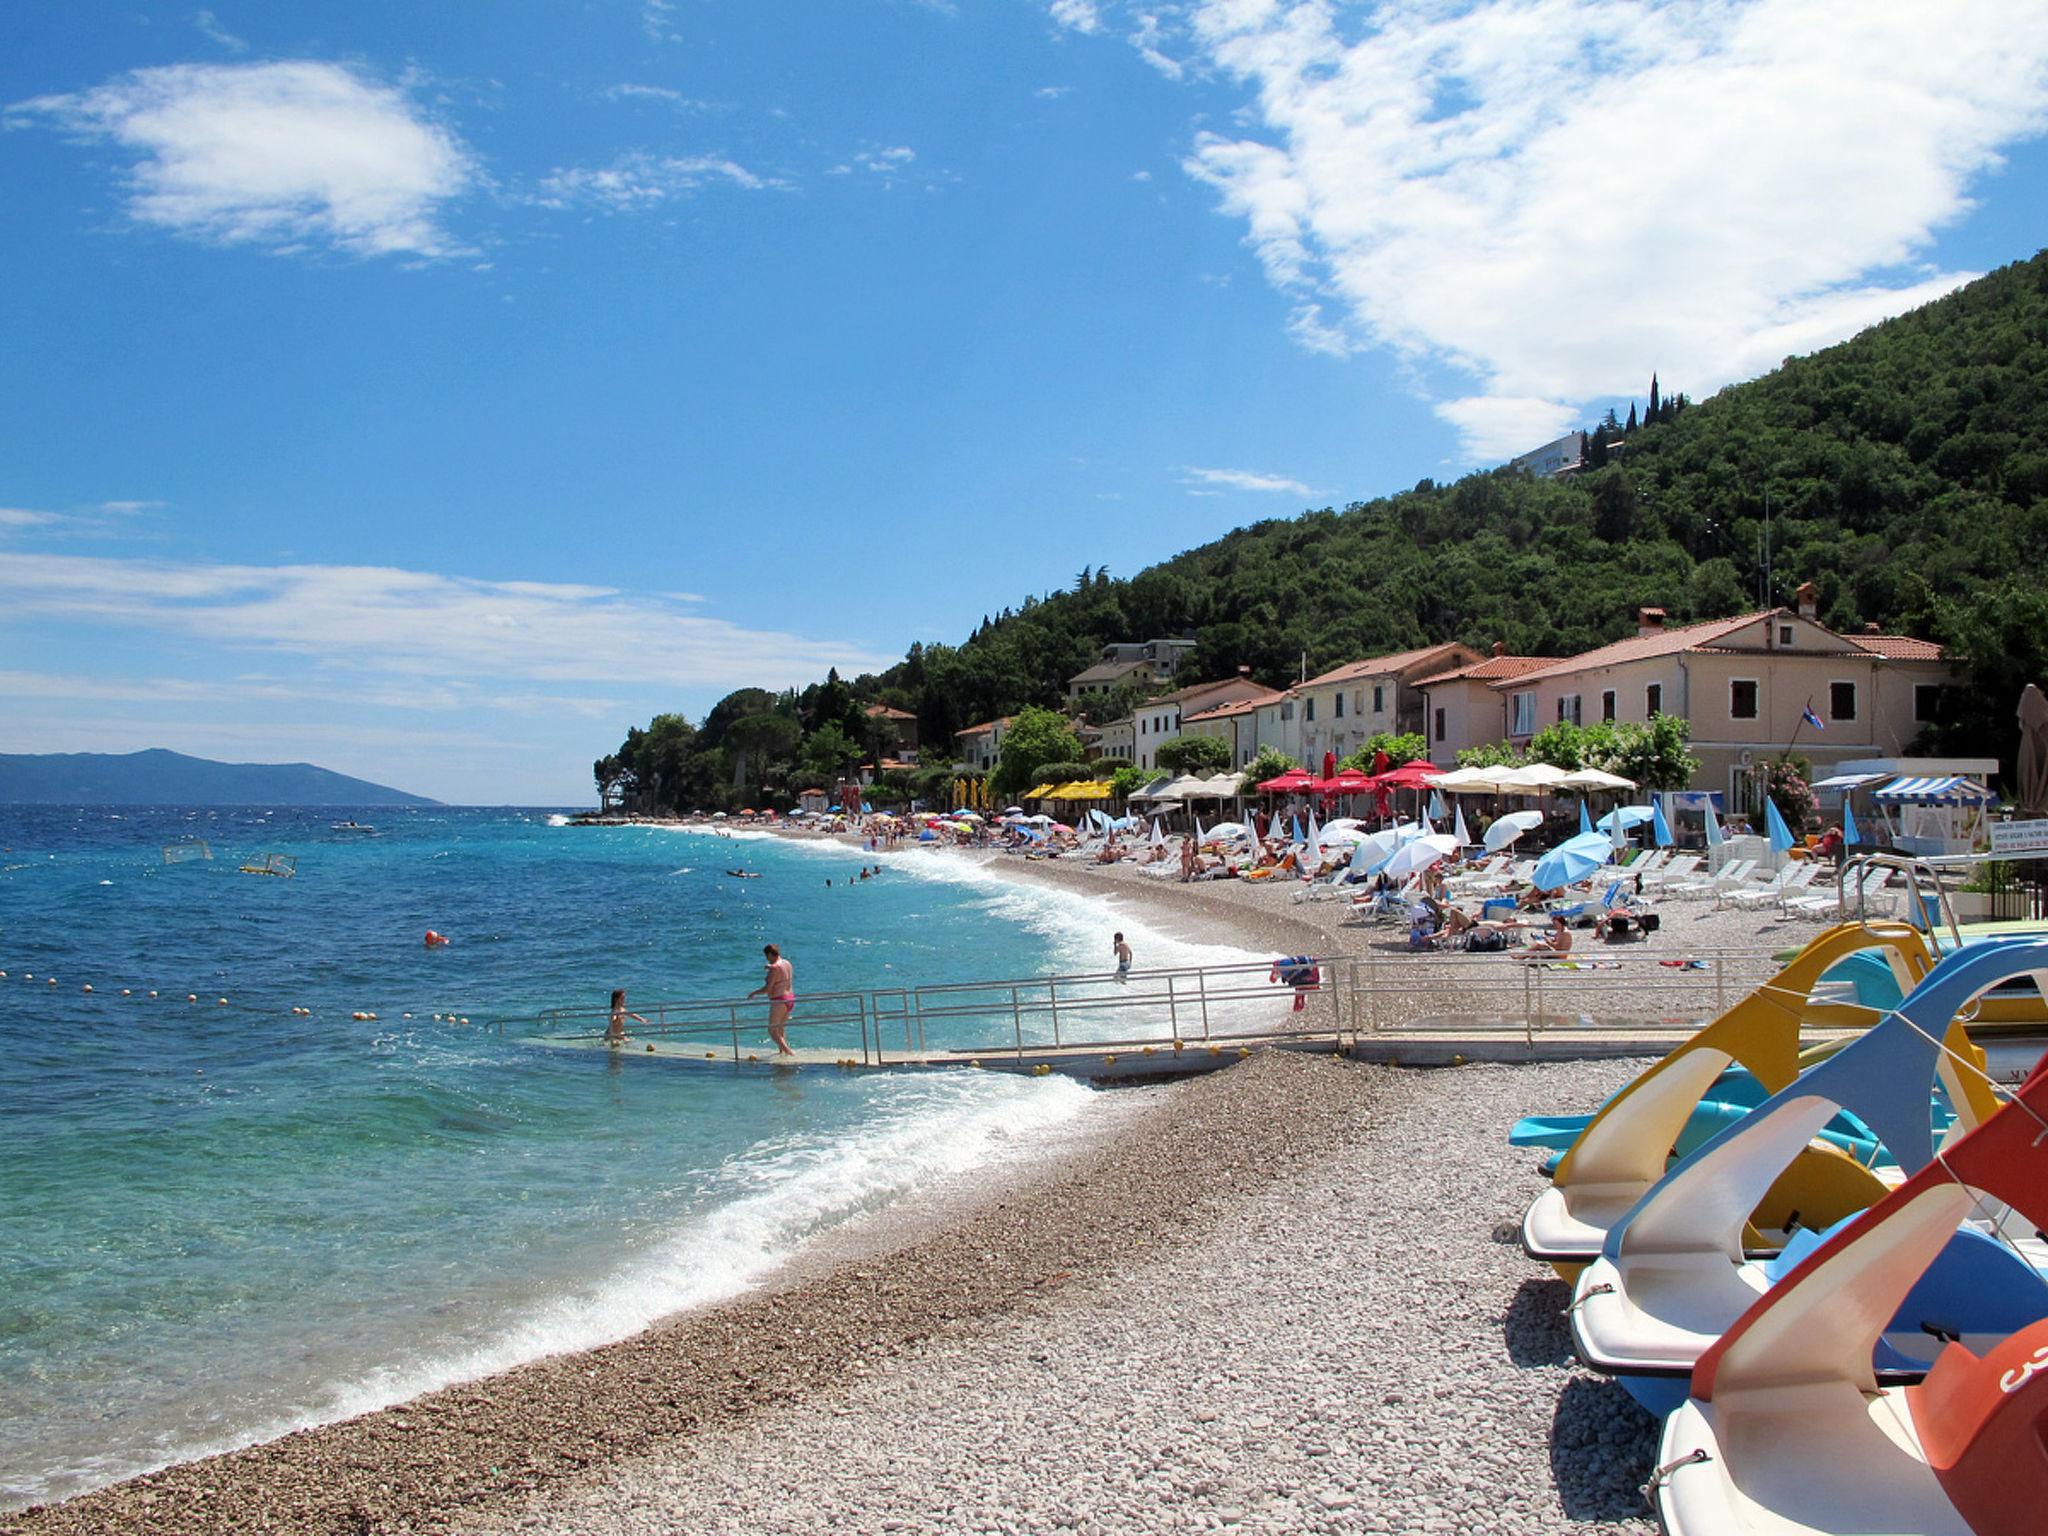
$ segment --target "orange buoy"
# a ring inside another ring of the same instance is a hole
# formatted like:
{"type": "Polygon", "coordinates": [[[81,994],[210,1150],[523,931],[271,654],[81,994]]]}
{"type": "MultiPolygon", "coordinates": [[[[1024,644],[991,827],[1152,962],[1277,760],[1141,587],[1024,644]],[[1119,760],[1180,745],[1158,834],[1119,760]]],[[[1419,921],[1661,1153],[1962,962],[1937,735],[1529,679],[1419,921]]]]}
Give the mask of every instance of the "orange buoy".
{"type": "Polygon", "coordinates": [[[447,937],[430,928],[424,935],[424,946],[429,948],[447,945],[450,941],[447,937]]]}

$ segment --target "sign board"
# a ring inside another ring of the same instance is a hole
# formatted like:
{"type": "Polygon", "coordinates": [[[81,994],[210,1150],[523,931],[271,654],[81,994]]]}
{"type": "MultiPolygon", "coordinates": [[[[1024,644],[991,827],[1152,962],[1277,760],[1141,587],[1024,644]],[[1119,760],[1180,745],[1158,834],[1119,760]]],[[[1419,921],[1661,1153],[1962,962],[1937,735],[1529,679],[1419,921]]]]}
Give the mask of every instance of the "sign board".
{"type": "Polygon", "coordinates": [[[2048,820],[1996,822],[1991,826],[1991,852],[1995,855],[2048,854],[2048,820]]]}

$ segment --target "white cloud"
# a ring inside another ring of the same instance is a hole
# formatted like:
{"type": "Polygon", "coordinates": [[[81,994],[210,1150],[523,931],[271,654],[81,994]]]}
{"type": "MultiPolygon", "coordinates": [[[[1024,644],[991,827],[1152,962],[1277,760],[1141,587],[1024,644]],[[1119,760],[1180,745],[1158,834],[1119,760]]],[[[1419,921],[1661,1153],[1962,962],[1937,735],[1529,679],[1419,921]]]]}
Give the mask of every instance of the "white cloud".
{"type": "Polygon", "coordinates": [[[631,83],[620,83],[606,88],[603,93],[607,98],[615,100],[638,99],[649,99],[681,104],[687,99],[681,92],[665,87],[631,83]]]}
{"type": "Polygon", "coordinates": [[[0,527],[22,528],[46,526],[58,521],[56,514],[24,508],[0,507],[0,527]]]}
{"type": "Polygon", "coordinates": [[[82,93],[39,97],[8,109],[12,122],[47,120],[90,139],[108,141],[138,156],[129,175],[127,210],[136,221],[200,240],[286,249],[327,246],[356,255],[445,256],[461,249],[437,221],[446,204],[469,188],[475,175],[470,157],[455,136],[426,117],[407,95],[342,66],[312,61],[236,65],[179,65],[139,70],[82,93]]]}
{"type": "Polygon", "coordinates": [[[1280,493],[1307,496],[1312,494],[1308,486],[1291,478],[1238,469],[1183,466],[1183,474],[1189,478],[1183,483],[1205,486],[1221,486],[1242,491],[1280,493]]]}
{"type": "Polygon", "coordinates": [[[1444,377],[1439,414],[1459,425],[1475,458],[1520,451],[1585,415],[1591,402],[1641,391],[1651,370],[1696,397],[1941,294],[1972,274],[1903,269],[1922,258],[1938,230],[1969,212],[1968,186],[2009,145],[2048,127],[2048,6],[1961,0],[1940,9],[1937,41],[1922,8],[1841,0],[1723,0],[1717,4],[1649,6],[1626,0],[1396,0],[1368,11],[1323,0],[1206,0],[1192,11],[1188,34],[1210,65],[1253,89],[1255,134],[1201,133],[1185,168],[1218,190],[1275,285],[1298,299],[1289,327],[1305,344],[1330,353],[1378,345],[1444,377]]]}
{"type": "Polygon", "coordinates": [[[233,53],[245,52],[248,46],[245,41],[222,26],[211,11],[202,9],[194,15],[193,24],[201,33],[221,47],[233,53]]]}
{"type": "Polygon", "coordinates": [[[1130,180],[1137,183],[1150,183],[1153,179],[1152,172],[1142,169],[1131,174],[1130,180]]]}
{"type": "Polygon", "coordinates": [[[1055,100],[1072,92],[1073,88],[1069,86],[1045,86],[1037,89],[1034,94],[1038,99],[1055,100]]]}
{"type": "Polygon", "coordinates": [[[0,613],[15,621],[50,620],[107,624],[265,654],[307,658],[324,670],[345,669],[388,678],[584,683],[619,689],[637,685],[716,686],[742,681],[779,686],[815,679],[833,665],[849,675],[886,666],[889,661],[845,643],[815,641],[684,612],[657,598],[591,585],[514,581],[489,582],[396,568],[323,565],[252,566],[0,552],[0,613]]]}
{"type": "Polygon", "coordinates": [[[132,533],[138,520],[147,520],[147,515],[163,508],[164,502],[152,500],[108,500],[97,504],[60,511],[52,511],[15,507],[0,507],[0,529],[34,529],[65,536],[103,536],[119,531],[132,533]]]}
{"type": "Polygon", "coordinates": [[[561,208],[585,202],[616,211],[645,208],[695,191],[708,184],[721,183],[749,190],[781,188],[787,183],[758,175],[722,156],[659,157],[637,151],[622,155],[605,167],[558,168],[542,180],[537,201],[544,206],[561,208]]]}
{"type": "Polygon", "coordinates": [[[1185,71],[1182,63],[1165,53],[1162,47],[1165,37],[1160,15],[1152,12],[1139,12],[1136,18],[1136,26],[1129,39],[1145,63],[1170,79],[1179,80],[1185,71]]]}
{"type": "Polygon", "coordinates": [[[1053,0],[1048,9],[1052,19],[1061,27],[1085,34],[1092,34],[1101,30],[1100,14],[1094,0],[1053,0]]]}

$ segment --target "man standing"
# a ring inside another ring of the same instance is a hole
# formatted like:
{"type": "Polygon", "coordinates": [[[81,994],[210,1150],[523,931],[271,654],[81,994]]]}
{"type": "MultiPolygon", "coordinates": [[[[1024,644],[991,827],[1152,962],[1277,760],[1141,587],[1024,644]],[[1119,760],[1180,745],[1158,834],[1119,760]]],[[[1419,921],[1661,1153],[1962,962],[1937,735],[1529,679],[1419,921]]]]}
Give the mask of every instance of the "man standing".
{"type": "Polygon", "coordinates": [[[1121,981],[1127,978],[1133,962],[1133,953],[1122,932],[1117,932],[1113,938],[1113,951],[1116,961],[1116,977],[1121,981]]]}
{"type": "Polygon", "coordinates": [[[768,1033],[779,1055],[791,1056],[795,1054],[786,1041],[785,1029],[792,1012],[795,999],[793,988],[793,968],[790,961],[782,957],[776,944],[767,944],[763,951],[767,963],[763,986],[747,994],[748,998],[765,995],[769,1002],[768,1033]]]}

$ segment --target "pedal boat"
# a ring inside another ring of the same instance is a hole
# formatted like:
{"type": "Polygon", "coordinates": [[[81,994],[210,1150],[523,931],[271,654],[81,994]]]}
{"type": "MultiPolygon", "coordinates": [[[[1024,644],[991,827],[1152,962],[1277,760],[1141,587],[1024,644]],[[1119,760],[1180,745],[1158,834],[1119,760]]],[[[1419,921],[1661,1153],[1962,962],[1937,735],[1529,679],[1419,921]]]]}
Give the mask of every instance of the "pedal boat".
{"type": "Polygon", "coordinates": [[[1665,1536],[1830,1536],[1883,1532],[1936,1536],[2039,1536],[2048,1499],[2048,1322],[2034,1322],[1988,1348],[1950,1341],[1919,1385],[1885,1386],[1873,1371],[1873,1354],[1887,1321],[1966,1218],[2000,1202],[2028,1227],[2048,1229],[2048,1067],[2038,1067],[2007,1105],[1826,1241],[1747,1310],[1699,1359],[1688,1399],[1666,1421],[1649,1490],[1665,1536]]]}
{"type": "MultiPolygon", "coordinates": [[[[1814,997],[1821,976],[1847,955],[1875,949],[1895,969],[1904,995],[1917,987],[1934,965],[1923,935],[1905,923],[1850,923],[1829,928],[1816,937],[1770,981],[1762,984],[1616,1095],[1592,1119],[1558,1164],[1552,1182],[1530,1205],[1522,1225],[1522,1246],[1531,1258],[1554,1265],[1567,1280],[1600,1255],[1609,1231],[1663,1177],[1685,1128],[1722,1072],[1739,1065],[1770,1094],[1785,1088],[1799,1074],[1801,1028],[1868,1028],[1883,1017],[1883,1011],[1814,997]]],[[[1857,1204],[1839,1205],[1840,1165],[1851,1160],[1830,1150],[1799,1153],[1785,1179],[1771,1189],[1753,1219],[1764,1233],[1781,1233],[1787,1216],[1797,1209],[1812,1225],[1823,1226],[1868,1204],[1865,1184],[1851,1183],[1857,1204]]]]}
{"type": "MultiPolygon", "coordinates": [[[[1848,1108],[1873,1128],[1906,1173],[1917,1172],[1937,1155],[1928,1100],[1935,1085],[1956,1109],[1951,1140],[1985,1121],[1997,1108],[1981,1056],[1961,1020],[1983,992],[2048,963],[2048,944],[1990,940],[1950,955],[1884,1020],[1672,1168],[1609,1233],[1602,1256],[1579,1275],[1570,1315],[1574,1349],[1592,1369],[1618,1376],[1644,1406],[1661,1415],[1677,1405],[1700,1355],[1772,1284],[1772,1269],[1747,1252],[1748,1215],[1832,1116],[1848,1108]]],[[[2048,1311],[2048,1287],[2026,1262],[1995,1244],[1985,1251],[1959,1238],[1956,1253],[1944,1257],[1916,1303],[1923,1310],[1887,1332],[1885,1367],[1898,1380],[1924,1373],[1937,1340],[1919,1329],[1923,1321],[1950,1333],[1981,1334],[1980,1319],[2000,1332],[2048,1311]]],[[[1842,1158],[1834,1197],[1861,1210],[1884,1198],[1889,1184],[1878,1172],[1842,1158]]]]}

